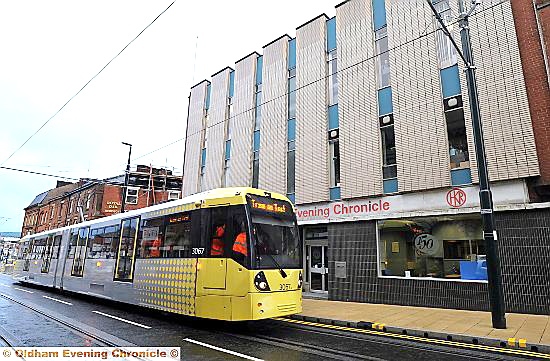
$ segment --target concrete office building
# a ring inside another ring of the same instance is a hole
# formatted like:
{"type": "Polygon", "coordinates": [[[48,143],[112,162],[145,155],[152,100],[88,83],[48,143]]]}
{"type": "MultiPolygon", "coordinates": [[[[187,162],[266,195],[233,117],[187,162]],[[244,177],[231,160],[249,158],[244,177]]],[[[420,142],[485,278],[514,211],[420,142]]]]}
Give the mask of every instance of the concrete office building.
{"type": "MultiPolygon", "coordinates": [[[[334,19],[321,15],[298,27],[294,38],[285,35],[265,45],[261,54],[253,52],[191,88],[186,140],[183,187],[183,195],[224,186],[252,186],[286,194],[295,204],[304,242],[305,290],[335,300],[485,310],[489,308],[484,244],[479,213],[478,179],[464,66],[449,40],[444,36],[425,0],[350,0],[337,5],[334,19]]],[[[490,180],[494,198],[499,247],[507,312],[549,313],[550,307],[550,207],[534,190],[541,173],[538,154],[533,124],[545,118],[531,115],[528,96],[513,9],[510,1],[484,0],[470,19],[490,180]]],[[[457,0],[433,0],[437,9],[448,24],[453,22],[458,10],[457,0]]],[[[460,44],[459,29],[455,24],[453,34],[460,44]]]]}

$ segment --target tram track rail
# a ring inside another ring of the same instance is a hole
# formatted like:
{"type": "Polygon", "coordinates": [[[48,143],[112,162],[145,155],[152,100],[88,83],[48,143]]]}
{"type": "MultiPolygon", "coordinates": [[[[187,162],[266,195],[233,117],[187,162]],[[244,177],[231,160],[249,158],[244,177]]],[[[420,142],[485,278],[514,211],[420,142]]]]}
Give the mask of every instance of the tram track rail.
{"type": "Polygon", "coordinates": [[[537,359],[550,359],[550,355],[526,350],[507,349],[481,345],[477,345],[454,341],[439,340],[408,335],[395,334],[387,332],[362,329],[340,326],[322,324],[305,321],[300,321],[284,318],[279,318],[275,320],[280,322],[291,328],[305,330],[332,337],[337,336],[364,342],[373,342],[383,344],[391,344],[410,349],[423,350],[450,355],[466,357],[472,359],[487,360],[487,356],[494,360],[517,360],[519,356],[522,360],[537,359]]]}
{"type": "MultiPolygon", "coordinates": [[[[136,347],[137,345],[125,340],[121,339],[95,328],[84,324],[80,322],[62,315],[50,310],[46,310],[36,305],[24,302],[4,293],[0,293],[0,297],[14,303],[43,317],[69,330],[76,335],[88,340],[95,341],[99,347],[136,347]]],[[[23,346],[19,340],[11,335],[11,333],[3,328],[0,328],[0,342],[5,341],[9,347],[23,346]]]]}

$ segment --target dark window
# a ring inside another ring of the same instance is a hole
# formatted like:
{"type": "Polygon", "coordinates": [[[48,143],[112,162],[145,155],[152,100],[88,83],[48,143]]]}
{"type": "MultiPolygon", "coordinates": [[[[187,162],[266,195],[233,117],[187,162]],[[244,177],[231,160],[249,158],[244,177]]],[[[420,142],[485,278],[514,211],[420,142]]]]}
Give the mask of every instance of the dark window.
{"type": "Polygon", "coordinates": [[[59,255],[60,247],[60,245],[62,237],[61,235],[58,235],[54,237],[53,249],[52,253],[52,257],[53,259],[57,259],[59,255]]]}
{"type": "Polygon", "coordinates": [[[456,168],[470,168],[467,139],[463,109],[460,108],[445,112],[447,126],[448,140],[449,144],[450,166],[451,169],[456,168]]]}
{"type": "Polygon", "coordinates": [[[225,257],[232,258],[241,264],[246,266],[249,264],[248,237],[248,228],[244,206],[232,206],[228,207],[223,207],[203,209],[201,214],[202,224],[202,244],[207,246],[207,257],[225,257]],[[245,245],[234,245],[236,241],[245,245]]]}
{"type": "Polygon", "coordinates": [[[383,179],[397,178],[396,156],[395,137],[393,123],[392,125],[381,127],[382,152],[383,164],[383,179]]]}
{"type": "Polygon", "coordinates": [[[68,247],[67,258],[71,259],[74,258],[75,248],[77,244],[78,238],[78,230],[79,229],[75,228],[71,230],[69,243],[68,247]]]}
{"type": "Polygon", "coordinates": [[[139,258],[161,258],[161,247],[164,241],[164,217],[160,217],[158,218],[150,219],[142,221],[142,225],[140,233],[140,247],[139,258]]]}

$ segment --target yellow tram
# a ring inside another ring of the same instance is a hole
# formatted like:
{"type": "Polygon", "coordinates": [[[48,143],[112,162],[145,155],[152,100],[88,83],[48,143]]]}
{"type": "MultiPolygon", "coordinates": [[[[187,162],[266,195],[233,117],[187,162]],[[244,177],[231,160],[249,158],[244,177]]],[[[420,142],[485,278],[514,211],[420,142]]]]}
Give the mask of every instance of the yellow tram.
{"type": "Polygon", "coordinates": [[[13,277],[22,282],[41,285],[190,316],[231,321],[254,320],[282,316],[302,312],[302,248],[293,207],[286,197],[278,194],[245,187],[217,189],[193,195],[183,199],[23,237],[13,277]]]}

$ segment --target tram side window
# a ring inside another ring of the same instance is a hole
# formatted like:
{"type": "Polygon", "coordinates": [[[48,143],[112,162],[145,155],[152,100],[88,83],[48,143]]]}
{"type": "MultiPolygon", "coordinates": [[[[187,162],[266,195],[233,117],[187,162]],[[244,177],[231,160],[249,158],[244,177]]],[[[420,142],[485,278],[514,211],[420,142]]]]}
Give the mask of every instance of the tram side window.
{"type": "Polygon", "coordinates": [[[161,258],[161,249],[164,245],[164,217],[157,218],[144,220],[143,219],[140,234],[140,246],[138,254],[139,258],[161,258]]]}
{"type": "Polygon", "coordinates": [[[78,238],[78,228],[75,228],[71,230],[71,231],[67,256],[68,259],[72,259],[74,258],[75,250],[77,244],[78,238]]]}
{"type": "Polygon", "coordinates": [[[20,248],[19,255],[18,259],[22,260],[23,259],[28,259],[29,254],[30,250],[30,245],[33,243],[34,239],[30,239],[29,241],[24,241],[26,242],[22,243],[20,248]]]}
{"type": "MultiPolygon", "coordinates": [[[[207,209],[203,209],[202,219],[204,220],[203,227],[203,242],[207,247],[209,257],[230,257],[242,264],[246,264],[247,254],[240,253],[243,251],[239,246],[235,246],[235,242],[241,233],[245,232],[244,239],[248,240],[247,232],[245,211],[243,206],[233,206],[229,207],[223,207],[207,209]],[[239,249],[241,252],[235,252],[239,249]]],[[[243,246],[248,249],[248,244],[243,246]]],[[[241,235],[240,241],[244,238],[241,235]]]]}
{"type": "Polygon", "coordinates": [[[160,256],[163,258],[180,258],[191,257],[192,241],[191,233],[192,227],[192,214],[194,217],[197,213],[188,212],[184,213],[180,213],[168,216],[166,218],[165,242],[160,248],[160,256]]]}
{"type": "Polygon", "coordinates": [[[62,237],[61,235],[58,235],[54,237],[52,255],[51,259],[57,259],[58,257],[60,245],[62,237]]]}
{"type": "Polygon", "coordinates": [[[45,251],[46,242],[47,238],[40,238],[35,240],[32,251],[31,255],[31,259],[42,259],[45,251]]]}
{"type": "Polygon", "coordinates": [[[118,247],[120,235],[120,228],[119,224],[114,226],[110,226],[105,228],[104,240],[104,244],[106,248],[106,259],[112,259],[116,257],[118,251],[118,247]]]}
{"type": "Polygon", "coordinates": [[[202,210],[206,220],[205,224],[205,242],[203,242],[207,247],[209,257],[226,257],[229,251],[228,246],[231,241],[229,236],[231,225],[229,224],[227,216],[228,212],[228,207],[220,207],[202,210]]]}
{"type": "Polygon", "coordinates": [[[104,244],[104,238],[105,228],[95,228],[91,229],[90,233],[88,249],[88,258],[92,258],[96,259],[101,258],[106,258],[104,255],[105,251],[104,244]]]}

